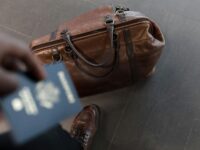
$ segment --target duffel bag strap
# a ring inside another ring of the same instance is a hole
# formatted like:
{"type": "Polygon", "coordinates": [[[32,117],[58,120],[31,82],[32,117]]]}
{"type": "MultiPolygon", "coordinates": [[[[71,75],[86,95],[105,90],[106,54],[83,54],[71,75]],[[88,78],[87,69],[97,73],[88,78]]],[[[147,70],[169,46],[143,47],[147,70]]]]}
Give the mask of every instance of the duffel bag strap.
{"type": "MultiPolygon", "coordinates": [[[[123,29],[124,39],[126,47],[126,51],[129,63],[130,70],[131,74],[131,81],[132,83],[136,81],[137,81],[138,77],[138,72],[137,68],[138,69],[136,64],[136,60],[132,58],[134,58],[134,44],[132,40],[132,36],[130,31],[127,27],[126,29],[123,29]]],[[[117,8],[116,6],[115,12],[116,14],[119,18],[120,22],[125,22],[126,20],[126,18],[125,11],[129,11],[129,8],[126,8],[118,6],[117,8]]]]}
{"type": "Polygon", "coordinates": [[[101,63],[97,63],[88,59],[77,50],[77,48],[76,48],[71,40],[71,38],[70,33],[66,30],[61,33],[63,40],[65,40],[68,46],[69,47],[66,47],[67,52],[71,54],[71,56],[79,69],[80,69],[87,74],[94,77],[104,77],[110,74],[114,69],[117,65],[119,63],[117,63],[119,58],[118,53],[119,49],[118,38],[114,31],[115,31],[114,22],[114,21],[111,16],[106,16],[105,19],[105,23],[107,30],[108,31],[111,43],[111,48],[114,52],[114,54],[112,62],[109,65],[108,62],[111,59],[104,61],[106,62],[101,63]],[[90,72],[85,69],[81,66],[79,61],[77,60],[80,60],[86,64],[90,67],[101,68],[110,68],[109,71],[102,75],[97,75],[90,72]]]}

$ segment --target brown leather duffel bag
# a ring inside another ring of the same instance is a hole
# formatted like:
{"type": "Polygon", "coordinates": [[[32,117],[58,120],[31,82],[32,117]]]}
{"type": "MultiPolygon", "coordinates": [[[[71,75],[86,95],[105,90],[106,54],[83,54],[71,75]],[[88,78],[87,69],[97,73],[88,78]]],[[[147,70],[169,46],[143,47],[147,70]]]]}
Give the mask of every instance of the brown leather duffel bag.
{"type": "Polygon", "coordinates": [[[127,8],[119,7],[114,8],[111,6],[104,6],[88,12],[62,25],[54,32],[48,35],[33,41],[31,45],[33,51],[41,60],[45,64],[52,64],[60,62],[64,62],[70,73],[73,79],[77,89],[81,97],[104,92],[123,87],[129,85],[139,78],[144,78],[151,75],[160,56],[165,43],[163,35],[157,25],[151,20],[138,12],[131,11],[127,8]]]}

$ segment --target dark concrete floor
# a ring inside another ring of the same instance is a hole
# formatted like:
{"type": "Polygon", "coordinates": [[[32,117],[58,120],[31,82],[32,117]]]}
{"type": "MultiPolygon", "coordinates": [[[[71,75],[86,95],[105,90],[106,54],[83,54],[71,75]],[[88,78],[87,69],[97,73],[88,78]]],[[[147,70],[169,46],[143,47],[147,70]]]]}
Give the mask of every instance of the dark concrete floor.
{"type": "Polygon", "coordinates": [[[16,0],[0,0],[0,32],[5,32],[25,41],[29,43],[32,39],[48,33],[54,30],[58,25],[64,21],[74,17],[85,11],[96,7],[100,5],[111,4],[117,5],[120,4],[126,5],[132,9],[143,12],[156,21],[160,26],[166,37],[166,47],[157,67],[157,72],[151,79],[145,82],[141,82],[134,86],[120,90],[83,99],[84,104],[96,103],[102,107],[104,115],[99,133],[96,138],[93,145],[93,150],[200,150],[200,144],[200,58],[200,8],[200,0],[55,0],[16,0]]]}

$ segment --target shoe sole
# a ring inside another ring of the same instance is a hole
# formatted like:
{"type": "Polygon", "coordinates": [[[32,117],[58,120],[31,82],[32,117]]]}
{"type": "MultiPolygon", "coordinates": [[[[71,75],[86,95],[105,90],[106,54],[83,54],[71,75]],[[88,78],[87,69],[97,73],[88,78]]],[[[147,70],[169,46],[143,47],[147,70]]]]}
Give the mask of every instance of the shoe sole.
{"type": "Polygon", "coordinates": [[[92,146],[93,142],[99,131],[99,130],[101,123],[102,117],[101,119],[102,114],[101,110],[99,106],[95,104],[91,104],[93,105],[89,105],[91,106],[95,109],[96,115],[97,118],[95,122],[96,128],[96,130],[94,136],[91,138],[93,139],[89,145],[90,145],[89,148],[89,150],[92,146]]]}
{"type": "Polygon", "coordinates": [[[102,114],[100,107],[98,105],[94,104],[91,104],[93,105],[89,105],[91,106],[95,109],[96,115],[97,118],[95,122],[96,127],[97,131],[99,127],[100,127],[101,117],[101,112],[102,114]]]}

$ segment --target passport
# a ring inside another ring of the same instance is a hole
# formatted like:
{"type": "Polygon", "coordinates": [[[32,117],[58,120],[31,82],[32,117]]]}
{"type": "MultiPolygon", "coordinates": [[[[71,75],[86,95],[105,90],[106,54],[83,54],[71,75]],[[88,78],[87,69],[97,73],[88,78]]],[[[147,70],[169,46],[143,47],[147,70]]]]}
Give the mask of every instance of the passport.
{"type": "Polygon", "coordinates": [[[2,107],[6,117],[11,126],[11,130],[14,140],[18,144],[22,144],[26,142],[48,130],[56,125],[61,121],[67,118],[72,116],[77,113],[82,109],[80,101],[78,95],[68,71],[66,69],[63,64],[55,64],[53,65],[46,66],[47,78],[43,81],[37,83],[29,79],[28,77],[21,75],[18,76],[20,84],[18,90],[5,98],[2,102],[2,107]]]}

